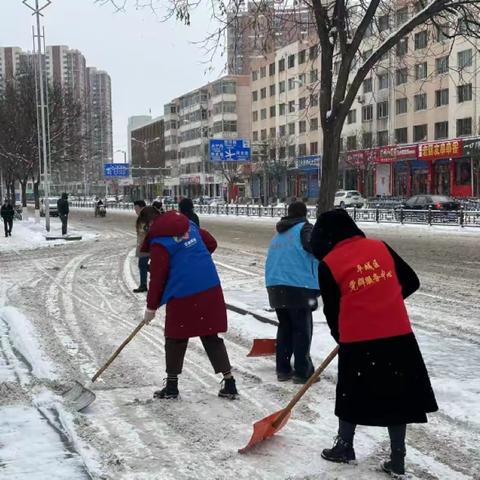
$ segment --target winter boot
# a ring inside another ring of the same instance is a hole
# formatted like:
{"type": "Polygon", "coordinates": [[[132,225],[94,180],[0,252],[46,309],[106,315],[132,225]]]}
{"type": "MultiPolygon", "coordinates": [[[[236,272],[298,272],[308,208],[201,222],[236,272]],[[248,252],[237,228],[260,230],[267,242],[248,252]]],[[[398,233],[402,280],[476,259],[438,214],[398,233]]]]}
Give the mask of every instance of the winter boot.
{"type": "Polygon", "coordinates": [[[144,285],[140,285],[140,286],[132,291],[135,293],[140,293],[147,292],[148,290],[146,286],[144,285]]]}
{"type": "Polygon", "coordinates": [[[280,382],[285,382],[291,380],[293,376],[293,372],[291,371],[287,373],[281,372],[277,372],[277,380],[280,382]]]}
{"type": "Polygon", "coordinates": [[[173,379],[167,378],[165,381],[165,386],[160,390],[154,391],[154,398],[163,399],[175,399],[179,396],[178,383],[178,379],[173,379]]]}
{"type": "Polygon", "coordinates": [[[218,394],[218,396],[224,398],[233,399],[237,398],[238,394],[238,392],[236,386],[235,379],[232,377],[228,378],[224,378],[222,381],[223,385],[218,394]]]}
{"type": "Polygon", "coordinates": [[[382,470],[393,478],[398,479],[404,478],[405,472],[405,450],[392,450],[390,457],[390,461],[385,461],[381,466],[382,470]]]}
{"type": "Polygon", "coordinates": [[[322,458],[329,461],[339,463],[353,463],[356,459],[354,450],[352,444],[344,441],[343,439],[338,436],[337,437],[333,446],[331,449],[324,449],[321,454],[322,458]]]}

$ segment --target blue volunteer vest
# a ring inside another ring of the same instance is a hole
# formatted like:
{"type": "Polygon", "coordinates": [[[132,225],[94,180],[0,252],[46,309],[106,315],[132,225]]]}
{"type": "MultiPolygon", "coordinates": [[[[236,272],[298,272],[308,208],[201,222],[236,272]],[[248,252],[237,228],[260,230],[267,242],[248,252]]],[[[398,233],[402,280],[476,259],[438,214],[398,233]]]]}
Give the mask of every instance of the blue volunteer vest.
{"type": "Polygon", "coordinates": [[[155,244],[159,244],[168,250],[170,264],[169,275],[165,286],[160,305],[164,305],[173,298],[182,298],[205,291],[221,284],[210,253],[207,249],[201,237],[198,227],[191,221],[188,232],[182,237],[155,237],[150,241],[150,245],[155,244]]]}
{"type": "Polygon", "coordinates": [[[306,222],[303,222],[296,225],[284,232],[276,234],[270,244],[266,261],[265,278],[266,287],[281,286],[279,285],[319,290],[318,273],[318,267],[319,263],[313,255],[304,250],[301,241],[301,231],[306,222]]]}

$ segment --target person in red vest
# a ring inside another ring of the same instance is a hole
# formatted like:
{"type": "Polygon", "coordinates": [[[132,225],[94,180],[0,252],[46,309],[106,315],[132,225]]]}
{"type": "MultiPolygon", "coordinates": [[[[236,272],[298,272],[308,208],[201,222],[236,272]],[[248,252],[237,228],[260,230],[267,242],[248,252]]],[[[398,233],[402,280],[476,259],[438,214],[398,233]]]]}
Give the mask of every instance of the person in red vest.
{"type": "Polygon", "coordinates": [[[150,281],[147,297],[147,305],[144,316],[144,323],[148,324],[154,319],[157,308],[166,304],[165,331],[166,383],[164,388],[154,392],[154,398],[171,399],[179,397],[178,376],[182,371],[189,338],[199,337],[215,372],[223,375],[222,386],[218,394],[222,398],[235,399],[238,395],[235,379],[232,374],[229,358],[223,339],[217,333],[227,332],[227,315],[221,284],[211,255],[217,247],[217,242],[211,234],[177,211],[172,210],[158,216],[151,224],[141,250],[150,252],[150,281]]]}
{"type": "Polygon", "coordinates": [[[339,419],[338,436],[332,448],[323,450],[322,457],[332,462],[347,463],[355,461],[353,442],[356,424],[388,427],[391,446],[390,460],[382,464],[383,470],[392,476],[403,475],[405,471],[405,441],[407,424],[428,422],[426,413],[437,411],[438,408],[425,365],[410,323],[404,300],[419,288],[419,280],[413,269],[382,241],[367,238],[343,208],[323,213],[318,219],[312,232],[311,243],[313,253],[319,261],[319,280],[324,307],[324,313],[332,335],[339,345],[335,414],[339,419]]]}

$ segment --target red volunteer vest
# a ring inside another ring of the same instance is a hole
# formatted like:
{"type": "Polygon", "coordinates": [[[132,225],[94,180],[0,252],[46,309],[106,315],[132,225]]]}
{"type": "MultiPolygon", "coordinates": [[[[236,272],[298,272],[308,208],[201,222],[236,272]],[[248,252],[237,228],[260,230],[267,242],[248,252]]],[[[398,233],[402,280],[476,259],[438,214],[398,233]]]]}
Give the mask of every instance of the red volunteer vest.
{"type": "Polygon", "coordinates": [[[341,343],[349,343],[404,335],[412,332],[410,323],[402,295],[402,289],[396,274],[394,261],[387,248],[383,242],[357,236],[338,243],[334,248],[324,259],[341,291],[339,318],[339,334],[341,343]]]}

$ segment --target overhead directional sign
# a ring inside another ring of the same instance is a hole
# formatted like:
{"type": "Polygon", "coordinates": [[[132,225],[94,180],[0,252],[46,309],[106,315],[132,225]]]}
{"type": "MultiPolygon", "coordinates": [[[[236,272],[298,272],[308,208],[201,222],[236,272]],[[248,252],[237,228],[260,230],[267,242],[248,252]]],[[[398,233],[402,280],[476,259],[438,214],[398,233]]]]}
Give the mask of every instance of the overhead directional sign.
{"type": "Polygon", "coordinates": [[[249,140],[239,139],[229,140],[221,139],[211,139],[209,144],[210,148],[210,161],[215,162],[247,162],[251,160],[251,149],[249,140]]]}
{"type": "Polygon", "coordinates": [[[129,165],[125,163],[111,163],[107,164],[104,164],[104,177],[129,177],[129,165]]]}

